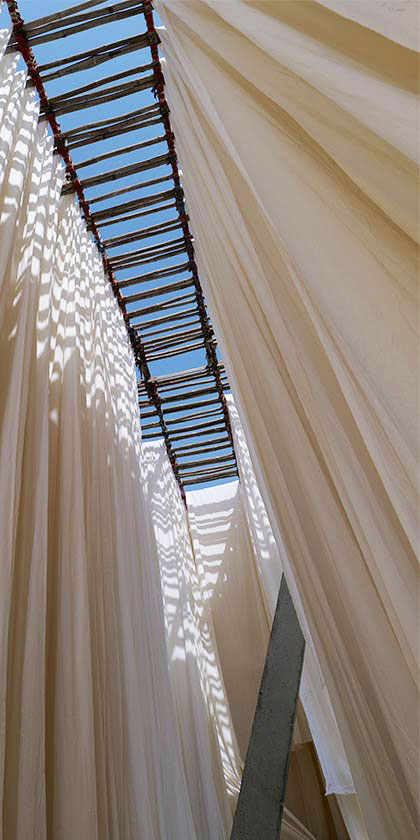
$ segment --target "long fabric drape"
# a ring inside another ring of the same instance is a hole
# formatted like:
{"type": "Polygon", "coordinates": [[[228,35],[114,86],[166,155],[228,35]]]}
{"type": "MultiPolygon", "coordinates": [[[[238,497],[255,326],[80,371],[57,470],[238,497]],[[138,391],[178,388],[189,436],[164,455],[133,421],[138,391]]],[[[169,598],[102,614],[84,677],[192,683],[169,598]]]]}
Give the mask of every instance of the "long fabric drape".
{"type": "Polygon", "coordinates": [[[239,790],[242,768],[222,679],[213,627],[204,603],[200,580],[192,547],[184,505],[162,440],[156,443],[143,443],[142,448],[142,467],[151,517],[154,528],[163,596],[170,676],[185,759],[185,769],[197,837],[222,838],[228,836],[239,790]]]}
{"type": "MultiPolygon", "coordinates": [[[[211,616],[226,696],[242,756],[246,756],[270,634],[271,619],[262,590],[263,575],[258,567],[259,561],[268,562],[263,545],[267,546],[271,534],[268,526],[262,523],[265,511],[260,509],[259,552],[255,550],[253,535],[248,521],[246,496],[248,488],[237,481],[187,492],[188,515],[196,565],[200,572],[204,601],[211,616]]],[[[312,734],[301,706],[298,702],[286,799],[286,805],[319,840],[337,839],[330,825],[329,801],[325,795],[325,787],[317,770],[317,760],[311,748],[312,734]]],[[[334,755],[334,748],[341,748],[328,705],[324,719],[331,724],[331,731],[318,729],[316,747],[323,760],[328,784],[340,782],[336,775],[340,757],[334,755]]],[[[305,710],[311,712],[312,720],[320,715],[319,707],[325,705],[325,697],[316,683],[309,693],[307,676],[305,680],[305,710]]],[[[352,832],[349,837],[360,840],[360,834],[352,832]]],[[[275,554],[271,545],[269,555],[275,554]]]]}
{"type": "MultiPolygon", "coordinates": [[[[170,676],[183,752],[186,775],[197,838],[228,838],[240,784],[242,762],[237,743],[245,723],[247,737],[254,712],[269,633],[268,623],[259,646],[252,643],[252,633],[255,627],[251,614],[260,612],[260,622],[266,622],[264,607],[252,585],[257,582],[255,569],[250,568],[251,539],[243,511],[239,526],[229,502],[237,496],[238,482],[189,494],[189,514],[185,510],[163,442],[142,444],[142,468],[154,529],[163,593],[170,676]],[[223,585],[217,578],[229,575],[233,576],[239,590],[228,601],[232,611],[230,623],[215,615],[215,605],[223,585]],[[233,662],[229,657],[229,640],[217,634],[217,629],[235,637],[233,649],[242,660],[235,673],[238,683],[236,696],[224,683],[224,675],[232,677],[233,662]],[[218,538],[230,526],[241,532],[230,543],[226,552],[229,562],[222,566],[217,562],[223,553],[218,538]],[[211,502],[201,514],[192,501],[208,494],[217,501],[215,511],[211,502]],[[246,638],[238,639],[238,619],[250,628],[246,638]],[[248,603],[241,601],[241,594],[247,593],[248,603]],[[240,710],[241,701],[246,698],[246,709],[240,710]],[[197,539],[198,533],[207,535],[207,539],[197,539]]],[[[284,812],[281,835],[282,840],[311,840],[315,837],[287,807],[284,812]]],[[[308,795],[312,805],[317,794],[311,789],[308,795]]]]}
{"type": "Polygon", "coordinates": [[[291,2],[158,0],[157,9],[167,29],[161,32],[168,92],[203,283],[254,458],[258,479],[278,544],[285,546],[283,563],[291,591],[298,597],[329,693],[371,839],[417,836],[418,816],[418,629],[417,404],[418,382],[417,345],[417,113],[418,57],[414,51],[410,4],[291,2]]]}
{"type": "MultiPolygon", "coordinates": [[[[25,88],[25,74],[16,70],[16,58],[2,57],[0,87],[0,261],[1,265],[0,310],[0,537],[1,559],[0,612],[0,836],[5,839],[100,840],[197,840],[169,676],[162,597],[154,539],[140,473],[140,435],[134,363],[123,320],[104,275],[101,259],[91,241],[72,196],[60,199],[63,171],[44,122],[39,124],[36,91],[25,88]]],[[[6,45],[8,33],[1,33],[1,45],[6,45]]]]}
{"type": "MultiPolygon", "coordinates": [[[[271,625],[277,600],[283,569],[281,554],[285,548],[277,545],[257,482],[251,458],[238,412],[231,395],[227,397],[241,482],[240,498],[246,519],[247,527],[250,536],[255,563],[258,570],[262,592],[271,625]]],[[[326,783],[326,794],[354,794],[354,786],[328,693],[316,657],[303,613],[299,609],[299,620],[307,636],[304,663],[301,682],[300,695],[326,783]]]]}

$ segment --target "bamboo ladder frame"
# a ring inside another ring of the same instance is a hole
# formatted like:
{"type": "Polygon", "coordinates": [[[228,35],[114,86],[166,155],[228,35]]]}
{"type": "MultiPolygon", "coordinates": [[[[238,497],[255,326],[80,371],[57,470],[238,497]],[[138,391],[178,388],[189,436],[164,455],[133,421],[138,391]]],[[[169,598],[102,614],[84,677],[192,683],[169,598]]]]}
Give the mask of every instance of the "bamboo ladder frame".
{"type": "Polygon", "coordinates": [[[76,193],[88,228],[102,257],[103,265],[124,318],[140,377],[138,389],[144,439],[163,437],[173,470],[185,501],[184,485],[232,477],[238,474],[225,392],[229,387],[226,373],[217,356],[215,339],[199,278],[179,170],[158,48],[159,41],[150,0],[123,0],[110,4],[103,0],[89,0],[25,24],[14,0],[6,0],[14,28],[6,51],[20,50],[29,70],[28,84],[36,86],[41,102],[40,119],[48,121],[55,139],[55,152],[61,154],[66,165],[66,180],[62,193],[76,193]],[[64,39],[108,23],[140,16],[145,20],[146,30],[142,33],[38,66],[32,48],[59,38],[64,39]],[[45,89],[48,82],[105,64],[114,59],[144,49],[150,50],[150,59],[126,71],[105,75],[58,96],[49,97],[45,89]],[[56,118],[65,114],[77,114],[87,108],[124,98],[142,90],[151,90],[155,98],[145,107],[62,131],[56,118]],[[203,367],[171,375],[152,377],[149,362],[172,358],[200,348],[205,350],[206,363],[203,367]],[[166,152],[80,179],[77,171],[85,167],[166,143],[166,152]],[[177,218],[103,239],[100,230],[112,224],[150,216],[163,210],[176,210],[177,218]],[[86,158],[74,165],[71,151],[136,131],[136,142],[86,158]],[[85,190],[115,182],[117,187],[88,200],[85,190]],[[127,176],[150,172],[151,178],[128,186],[117,186],[127,176]],[[117,273],[126,269],[147,266],[147,270],[132,278],[117,279],[117,273]],[[157,125],[162,130],[154,137],[141,140],[141,130],[157,125]],[[128,193],[148,187],[157,187],[153,194],[129,199],[128,193]],[[174,266],[161,267],[158,263],[179,255],[186,255],[174,266]],[[91,210],[96,203],[115,198],[117,203],[103,209],[91,210]],[[150,238],[173,233],[170,239],[156,245],[150,244],[150,238]],[[156,287],[138,291],[138,285],[156,280],[156,287]],[[169,166],[169,174],[153,176],[153,170],[169,166]],[[113,248],[128,246],[123,254],[112,255],[113,248]],[[168,300],[154,302],[155,298],[174,293],[168,300]],[[142,305],[130,313],[126,306],[134,303],[142,305]],[[130,286],[137,286],[135,293],[122,294],[130,286]],[[149,240],[147,245],[141,246],[142,239],[149,240]]]}

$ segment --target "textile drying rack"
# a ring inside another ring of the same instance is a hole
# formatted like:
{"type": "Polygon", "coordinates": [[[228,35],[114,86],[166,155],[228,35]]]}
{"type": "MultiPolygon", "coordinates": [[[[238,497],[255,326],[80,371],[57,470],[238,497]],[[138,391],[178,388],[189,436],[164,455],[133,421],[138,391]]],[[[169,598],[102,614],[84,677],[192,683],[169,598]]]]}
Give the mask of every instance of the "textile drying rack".
{"type": "Polygon", "coordinates": [[[159,56],[159,36],[155,26],[151,1],[128,0],[104,5],[107,0],[90,0],[30,22],[24,22],[16,2],[6,0],[13,26],[7,52],[20,51],[28,67],[28,84],[36,87],[41,101],[40,120],[47,120],[54,136],[54,152],[61,155],[66,166],[66,180],[62,193],[76,193],[83,216],[102,257],[104,269],[124,318],[139,373],[138,389],[143,439],[164,438],[168,456],[184,498],[184,486],[234,477],[238,474],[225,392],[230,389],[225,369],[218,357],[216,342],[198,274],[165,91],[165,81],[159,56]],[[39,65],[32,48],[108,24],[142,15],[146,31],[39,65]],[[52,97],[47,92],[50,83],[76,73],[80,74],[125,55],[148,50],[150,59],[127,70],[98,78],[52,97]],[[150,363],[179,356],[203,348],[206,363],[189,370],[152,376],[150,363]],[[63,115],[76,114],[95,105],[104,108],[104,118],[85,124],[74,124],[62,131],[58,119],[63,115]],[[116,116],[106,113],[107,104],[146,91],[147,104],[116,116]],[[82,178],[79,171],[127,153],[134,162],[82,178]],[[73,162],[72,151],[95,145],[95,154],[73,162]],[[135,152],[157,146],[160,153],[137,162],[135,152]],[[88,194],[93,188],[113,182],[113,189],[94,196],[88,194]],[[110,150],[108,140],[121,136],[121,145],[110,150]],[[142,173],[142,180],[126,185],[124,179],[142,173]],[[154,214],[171,213],[171,218],[156,223],[154,214]],[[142,218],[141,227],[131,230],[127,223],[142,218]],[[158,135],[149,138],[147,129],[157,126],[158,135]],[[126,270],[140,268],[135,277],[125,276],[126,270]],[[107,236],[107,226],[118,225],[112,236],[107,236]],[[107,201],[103,209],[93,206],[107,201]],[[130,192],[135,194],[133,200],[126,200],[130,192]],[[164,238],[152,245],[149,240],[164,238]]]}

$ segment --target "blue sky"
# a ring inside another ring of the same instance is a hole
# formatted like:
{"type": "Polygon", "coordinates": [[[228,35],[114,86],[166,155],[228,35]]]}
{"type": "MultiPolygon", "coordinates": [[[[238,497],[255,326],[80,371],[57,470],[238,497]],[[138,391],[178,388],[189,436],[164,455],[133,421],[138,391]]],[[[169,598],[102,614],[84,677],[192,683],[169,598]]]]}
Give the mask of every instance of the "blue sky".
{"type": "MultiPolygon", "coordinates": [[[[102,26],[61,39],[34,46],[34,53],[39,65],[104,44],[113,42],[146,31],[143,14],[126,19],[102,26]]],[[[138,67],[150,62],[150,52],[148,48],[125,55],[95,68],[46,83],[47,92],[50,97],[59,95],[107,75],[138,67]]],[[[71,114],[66,114],[58,117],[61,128],[65,130],[112,116],[123,114],[155,102],[149,88],[118,100],[71,114]]],[[[141,134],[134,132],[74,150],[72,156],[75,164],[99,154],[119,148],[119,144],[128,145],[163,135],[163,126],[159,124],[141,129],[141,134]]],[[[166,141],[128,154],[121,153],[107,161],[81,168],[79,175],[83,179],[131,163],[147,159],[167,152],[166,141]]],[[[204,348],[150,364],[151,373],[155,375],[197,367],[205,364],[204,348]]],[[[176,218],[176,212],[174,208],[130,221],[122,225],[117,222],[105,227],[102,232],[103,239],[176,218]]],[[[19,7],[24,20],[29,21],[69,7],[69,0],[19,0],[19,7]]],[[[117,279],[122,280],[159,268],[169,267],[186,261],[186,255],[181,254],[155,264],[140,266],[118,272],[117,279]]],[[[171,231],[153,238],[113,248],[110,252],[110,256],[150,245],[161,243],[179,236],[180,231],[171,231]]],[[[162,166],[149,172],[131,175],[118,182],[117,187],[126,186],[170,173],[169,166],[162,166]]],[[[162,184],[134,191],[120,197],[122,202],[171,188],[171,181],[162,184]]],[[[89,200],[111,191],[116,188],[113,182],[86,189],[86,194],[89,200]]],[[[166,281],[150,281],[139,286],[131,286],[123,291],[127,294],[133,294],[138,290],[144,291],[166,281]]],[[[5,5],[0,13],[0,28],[9,27],[10,23],[8,12],[5,5]]],[[[114,198],[93,205],[92,210],[98,211],[115,204],[118,200],[114,198]]],[[[189,276],[187,271],[168,279],[166,283],[189,276]]],[[[130,312],[145,304],[141,302],[126,306],[130,312]]],[[[175,293],[170,293],[157,299],[163,301],[175,293]]],[[[161,25],[155,11],[155,25],[161,25]]],[[[226,453],[222,450],[217,455],[226,453]]]]}

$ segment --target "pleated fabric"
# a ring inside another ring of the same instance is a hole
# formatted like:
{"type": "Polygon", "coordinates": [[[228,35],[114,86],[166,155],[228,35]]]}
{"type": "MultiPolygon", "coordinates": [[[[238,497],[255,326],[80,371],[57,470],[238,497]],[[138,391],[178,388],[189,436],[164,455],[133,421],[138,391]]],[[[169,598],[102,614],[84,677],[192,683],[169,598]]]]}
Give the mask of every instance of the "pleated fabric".
{"type": "Polygon", "coordinates": [[[155,534],[163,597],[170,677],[183,749],[186,775],[197,837],[222,838],[229,836],[241,780],[242,766],[220,666],[211,613],[207,608],[190,536],[185,509],[163,441],[142,444],[142,469],[155,534]]]}
{"type": "MultiPolygon", "coordinates": [[[[181,498],[163,441],[142,444],[142,470],[153,523],[163,594],[170,677],[183,753],[185,769],[197,838],[229,838],[231,825],[240,785],[242,761],[238,745],[245,724],[247,739],[254,714],[260,679],[269,637],[269,625],[265,616],[261,619],[266,625],[260,647],[252,643],[253,613],[266,609],[252,585],[258,582],[255,570],[251,568],[245,545],[252,553],[251,540],[244,513],[239,530],[231,502],[238,494],[238,482],[187,494],[188,513],[181,498]],[[216,610],[228,575],[238,588],[226,598],[226,606],[231,609],[230,619],[216,610]],[[235,671],[236,693],[232,690],[233,663],[232,657],[239,654],[240,662],[235,671]],[[241,532],[237,539],[230,540],[225,532],[231,527],[241,532]],[[219,563],[223,553],[219,535],[226,539],[225,563],[219,563]],[[241,628],[248,626],[248,633],[241,639],[237,633],[242,616],[241,628]],[[209,494],[210,504],[205,503],[209,494]]],[[[316,836],[286,807],[283,818],[281,840],[311,840],[316,836]]],[[[309,789],[308,798],[314,809],[314,790],[309,789]]]]}
{"type": "MultiPolygon", "coordinates": [[[[284,545],[278,546],[275,540],[270,521],[258,486],[252,461],[242,425],[232,395],[227,395],[228,404],[241,483],[241,487],[238,495],[252,547],[253,562],[257,571],[262,599],[265,604],[271,626],[277,601],[283,568],[282,557],[285,551],[284,545]]],[[[294,593],[300,623],[306,635],[306,645],[300,692],[300,696],[324,776],[326,794],[353,794],[355,790],[347,759],[337,725],[328,692],[317,660],[312,641],[297,593],[294,593]]],[[[220,489],[212,492],[224,492],[220,489]]]]}
{"type": "Polygon", "coordinates": [[[412,4],[292,2],[158,0],[157,9],[167,29],[161,31],[167,88],[202,280],[255,463],[257,476],[277,544],[285,546],[284,567],[291,591],[297,592],[332,704],[370,838],[416,837],[418,824],[418,562],[418,477],[417,238],[418,228],[417,175],[418,56],[413,49],[412,4]]]}
{"type": "Polygon", "coordinates": [[[60,199],[63,171],[44,122],[39,125],[36,92],[25,88],[25,73],[16,72],[16,59],[6,56],[1,63],[0,228],[1,291],[0,304],[0,537],[1,559],[0,612],[0,835],[4,840],[34,838],[97,840],[197,840],[169,676],[162,595],[154,538],[140,471],[140,432],[134,363],[123,320],[104,275],[102,263],[71,196],[60,199]]]}

